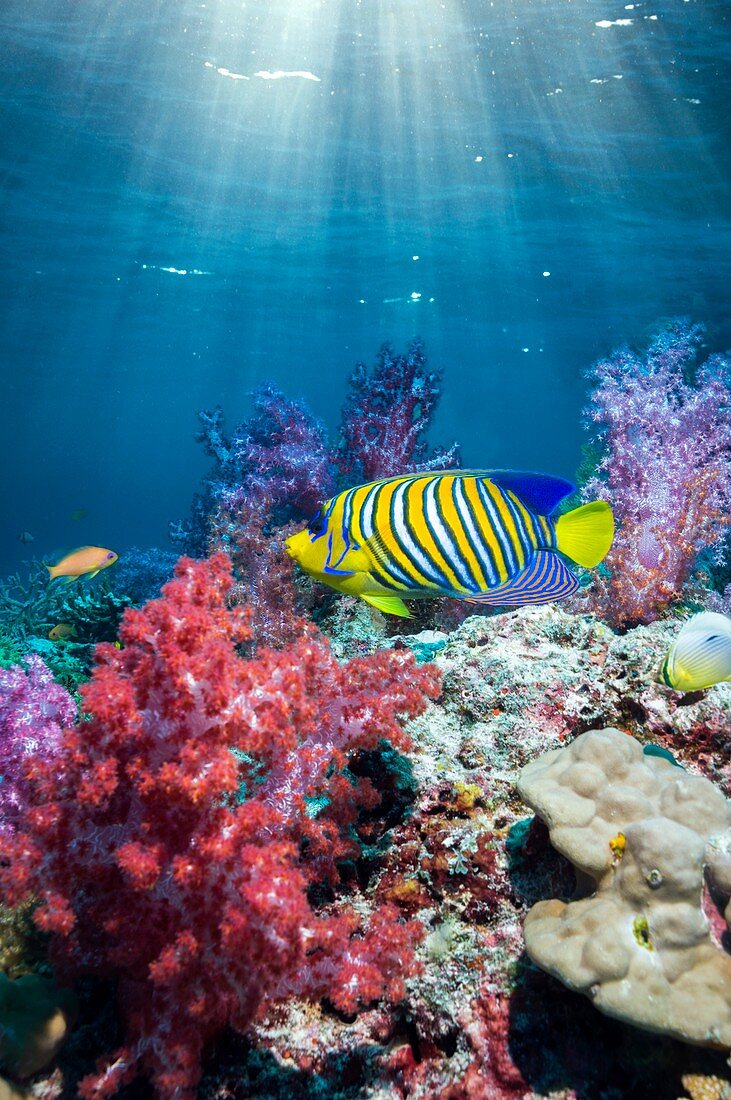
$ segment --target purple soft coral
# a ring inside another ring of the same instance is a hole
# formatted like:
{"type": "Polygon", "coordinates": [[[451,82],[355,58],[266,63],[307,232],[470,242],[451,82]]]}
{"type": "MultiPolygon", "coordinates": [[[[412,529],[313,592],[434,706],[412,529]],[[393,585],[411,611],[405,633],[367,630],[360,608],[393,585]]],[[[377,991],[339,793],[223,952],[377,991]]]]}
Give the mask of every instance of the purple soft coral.
{"type": "Polygon", "coordinates": [[[58,753],[63,728],[71,725],[76,719],[76,706],[71,696],[54,681],[51,673],[40,657],[32,655],[26,658],[26,669],[19,665],[0,670],[0,835],[12,832],[21,813],[25,808],[26,788],[24,776],[25,765],[29,760],[41,758],[49,761],[58,753]]]}
{"type": "Polygon", "coordinates": [[[454,443],[449,449],[428,453],[424,436],[430,425],[441,391],[441,372],[427,372],[423,343],[416,338],[409,346],[405,355],[395,355],[389,344],[382,346],[375,369],[370,373],[363,363],[357,365],[350,379],[350,392],[343,411],[339,464],[348,486],[406,472],[454,468],[460,465],[459,447],[454,443]]]}
{"type": "Polygon", "coordinates": [[[294,518],[300,521],[310,516],[322,498],[333,490],[332,468],[325,430],[300,402],[288,399],[272,385],[262,387],[254,396],[254,413],[235,430],[225,452],[227,473],[235,472],[233,482],[223,486],[209,521],[208,549],[228,551],[234,564],[237,581],[232,593],[233,602],[247,603],[251,614],[252,648],[259,645],[280,646],[300,635],[303,625],[293,578],[293,564],[284,552],[281,526],[294,518]]]}
{"type": "Polygon", "coordinates": [[[254,414],[236,429],[231,442],[232,468],[238,472],[237,484],[223,493],[221,502],[228,508],[236,507],[244,501],[249,502],[266,498],[271,516],[280,522],[295,517],[309,516],[333,489],[332,470],[325,429],[309,412],[301,402],[289,399],[273,385],[265,385],[254,396],[254,414]]]}
{"type": "Polygon", "coordinates": [[[223,410],[219,407],[198,413],[203,426],[195,436],[215,464],[194,498],[190,518],[170,525],[170,539],[191,556],[204,558],[212,546],[219,547],[221,529],[242,507],[255,505],[265,513],[267,526],[308,517],[333,487],[332,467],[325,430],[301,402],[288,399],[273,385],[265,385],[253,394],[254,413],[236,426],[230,436],[226,433],[223,410]]]}
{"type": "Polygon", "coordinates": [[[388,346],[382,348],[377,366],[370,374],[363,364],[357,367],[350,381],[350,392],[343,415],[339,449],[330,448],[325,429],[300,401],[289,399],[270,383],[253,394],[254,412],[228,435],[221,409],[199,414],[203,427],[197,437],[215,464],[194,500],[191,520],[171,527],[171,536],[190,556],[199,557],[220,549],[230,554],[236,578],[231,600],[248,604],[251,614],[252,647],[282,645],[300,635],[309,602],[294,581],[294,565],[282,549],[288,523],[307,521],[320,504],[337,489],[396,473],[432,468],[451,468],[459,464],[457,446],[428,455],[425,437],[440,395],[441,372],[427,372],[422,342],[415,340],[404,355],[395,355],[388,346]]]}
{"type": "Polygon", "coordinates": [[[587,501],[601,495],[610,501],[619,525],[614,545],[605,562],[609,574],[599,574],[586,598],[589,607],[617,627],[652,621],[669,602],[678,597],[702,548],[719,546],[731,519],[731,396],[727,381],[728,361],[717,354],[696,367],[696,355],[704,335],[704,327],[675,320],[656,336],[643,357],[624,347],[593,367],[595,384],[589,414],[605,450],[596,475],[585,484],[583,494],[587,501]]]}

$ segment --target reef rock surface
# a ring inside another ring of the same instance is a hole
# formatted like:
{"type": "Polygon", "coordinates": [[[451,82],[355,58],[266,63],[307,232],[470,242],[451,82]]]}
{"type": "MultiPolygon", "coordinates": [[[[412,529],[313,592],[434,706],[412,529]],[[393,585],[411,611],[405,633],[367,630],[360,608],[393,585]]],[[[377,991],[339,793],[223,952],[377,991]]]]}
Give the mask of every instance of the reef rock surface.
{"type": "MultiPolygon", "coordinates": [[[[569,902],[577,885],[573,867],[550,843],[548,829],[521,800],[515,787],[520,769],[543,754],[569,744],[586,731],[611,726],[672,755],[687,772],[705,776],[727,797],[731,783],[731,684],[684,696],[657,682],[657,670],[680,623],[672,619],[618,634],[592,616],[567,614],[554,606],[469,618],[450,634],[437,632],[389,637],[382,616],[347,598],[340,601],[331,627],[335,652],[364,653],[388,646],[412,648],[420,660],[433,660],[443,673],[443,695],[409,726],[415,749],[405,762],[411,801],[380,845],[381,858],[357,873],[370,875],[369,897],[393,902],[422,922],[421,973],[409,981],[406,1001],[394,1011],[377,1006],[346,1020],[325,1005],[290,1005],[259,1022],[251,1046],[223,1046],[200,1091],[207,1100],[217,1097],[452,1100],[636,1098],[677,1099],[690,1079],[695,1089],[731,1079],[725,1051],[704,1050],[601,1015],[585,999],[537,969],[524,953],[523,922],[534,903],[554,898],[569,902]]],[[[717,924],[729,898],[718,895],[717,924]]]]}

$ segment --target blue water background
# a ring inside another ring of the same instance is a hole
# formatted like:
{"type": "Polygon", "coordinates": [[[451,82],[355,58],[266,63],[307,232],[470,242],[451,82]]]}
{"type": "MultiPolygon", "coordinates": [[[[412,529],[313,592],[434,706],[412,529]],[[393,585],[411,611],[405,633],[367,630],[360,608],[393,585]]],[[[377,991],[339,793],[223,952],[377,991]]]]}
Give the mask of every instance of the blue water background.
{"type": "Polygon", "coordinates": [[[399,351],[418,332],[432,363],[444,368],[444,395],[433,442],[461,439],[466,465],[531,467],[571,476],[579,459],[585,367],[621,340],[643,340],[655,319],[683,312],[708,323],[715,348],[728,347],[729,38],[724,0],[671,0],[625,5],[615,0],[260,0],[125,0],[5,0],[0,9],[0,303],[2,363],[0,389],[0,570],[6,573],[29,555],[90,542],[115,548],[165,543],[168,519],[184,515],[205,462],[193,439],[196,409],[222,403],[233,421],[247,413],[250,388],[269,377],[308,403],[334,430],[351,366],[390,339],[399,351]],[[16,541],[21,529],[35,535],[30,548],[16,541]],[[69,514],[82,507],[90,516],[74,524],[69,514]],[[277,70],[311,74],[272,78],[277,70]]]}

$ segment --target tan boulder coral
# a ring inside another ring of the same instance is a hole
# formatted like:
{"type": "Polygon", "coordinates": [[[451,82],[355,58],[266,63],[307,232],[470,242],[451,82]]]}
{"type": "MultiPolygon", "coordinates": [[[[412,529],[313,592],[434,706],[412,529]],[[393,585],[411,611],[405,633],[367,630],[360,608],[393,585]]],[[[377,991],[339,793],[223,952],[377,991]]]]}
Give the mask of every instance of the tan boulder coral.
{"type": "Polygon", "coordinates": [[[16,1085],[0,1077],[0,1100],[33,1100],[33,1096],[31,1092],[16,1085]]]}
{"type": "Polygon", "coordinates": [[[70,990],[59,990],[51,980],[32,973],[12,981],[0,972],[0,1069],[20,1078],[32,1076],[48,1065],[55,1057],[76,1015],[76,1000],[70,990]]]}
{"type": "MultiPolygon", "coordinates": [[[[541,901],[530,910],[523,930],[530,959],[574,990],[585,993],[601,1011],[618,1019],[698,1045],[731,1047],[731,958],[714,938],[703,908],[704,866],[725,871],[726,834],[731,830],[731,805],[709,780],[689,773],[661,756],[648,755],[638,741],[617,729],[586,732],[567,747],[549,752],[521,769],[517,786],[522,799],[548,824],[552,845],[572,861],[591,896],[567,903],[556,900],[541,901]]],[[[726,884],[722,873],[718,875],[722,891],[726,884]]]]}

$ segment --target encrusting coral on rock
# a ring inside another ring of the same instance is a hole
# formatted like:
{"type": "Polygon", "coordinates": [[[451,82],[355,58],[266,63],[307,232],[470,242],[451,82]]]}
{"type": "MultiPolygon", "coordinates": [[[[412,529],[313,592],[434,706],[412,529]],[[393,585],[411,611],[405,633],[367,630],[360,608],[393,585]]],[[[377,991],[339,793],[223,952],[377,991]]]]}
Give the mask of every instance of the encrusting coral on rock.
{"type": "Polygon", "coordinates": [[[551,752],[523,768],[517,781],[520,795],[549,827],[551,842],[594,886],[591,896],[567,903],[555,899],[538,902],[529,912],[523,929],[529,957],[571,988],[588,994],[598,1009],[633,1024],[699,1044],[731,1048],[731,958],[712,938],[712,927],[702,908],[706,843],[713,836],[731,831],[731,805],[707,779],[688,773],[666,758],[645,754],[639,742],[614,728],[584,733],[569,746],[551,752]]]}
{"type": "MultiPolygon", "coordinates": [[[[716,1076],[696,1075],[683,1075],[682,1084],[691,1100],[731,1100],[731,1083],[716,1076]]],[[[687,1100],[684,1096],[677,1100],[687,1100]]]]}

